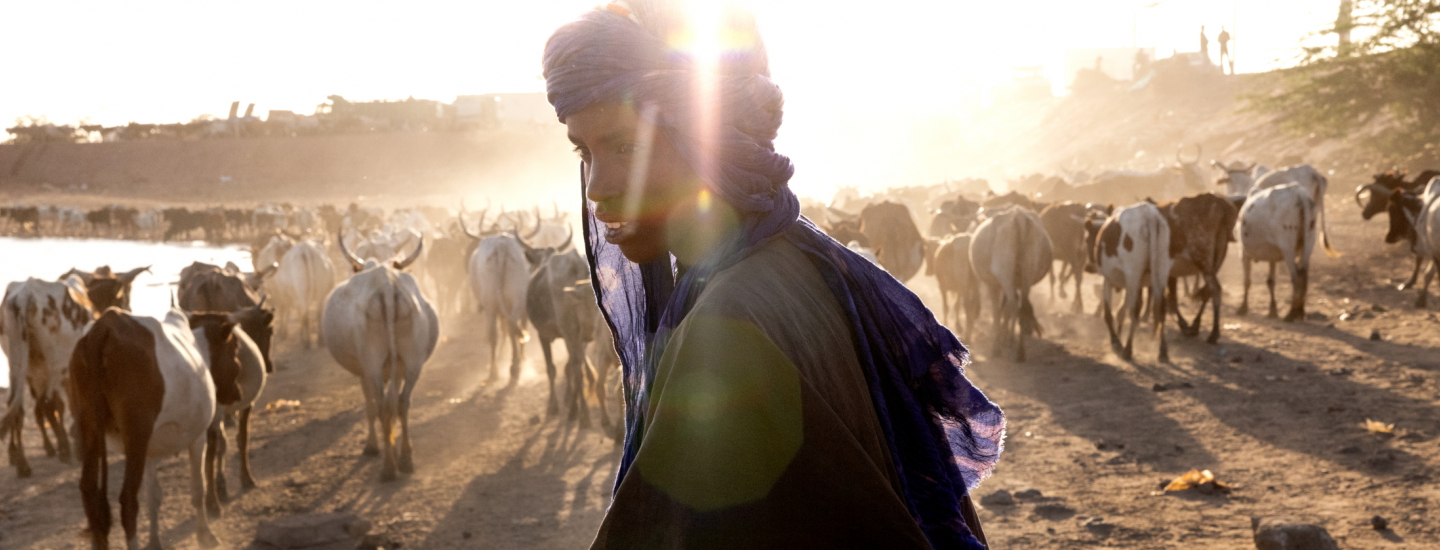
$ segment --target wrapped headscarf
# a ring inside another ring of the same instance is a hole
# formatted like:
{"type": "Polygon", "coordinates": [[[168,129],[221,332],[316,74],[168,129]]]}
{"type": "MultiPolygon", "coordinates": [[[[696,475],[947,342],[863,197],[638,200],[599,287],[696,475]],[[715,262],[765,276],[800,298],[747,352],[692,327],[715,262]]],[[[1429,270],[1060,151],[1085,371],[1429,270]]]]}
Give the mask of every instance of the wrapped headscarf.
{"type": "Polygon", "coordinates": [[[741,220],[738,235],[711,250],[703,259],[681,271],[669,255],[643,265],[632,262],[603,238],[604,226],[594,216],[595,204],[584,199],[584,165],[582,171],[583,229],[595,292],[622,361],[626,408],[625,444],[615,486],[624,478],[641,444],[648,391],[668,334],[679,325],[712,275],[742,260],[756,246],[774,237],[789,240],[813,263],[846,314],[861,366],[910,511],[934,548],[983,548],[961,517],[961,498],[991,473],[1001,451],[1005,416],[963,375],[969,352],[908,288],[881,269],[828,236],[799,214],[799,200],[787,186],[794,166],[772,146],[781,122],[783,95],[769,77],[767,56],[749,15],[730,10],[723,13],[718,59],[705,60],[672,45],[691,32],[673,4],[660,0],[613,3],[586,13],[557,30],[546,45],[543,62],[548,96],[561,122],[594,103],[631,103],[660,130],[659,134],[697,171],[707,189],[736,210],[741,220]]]}

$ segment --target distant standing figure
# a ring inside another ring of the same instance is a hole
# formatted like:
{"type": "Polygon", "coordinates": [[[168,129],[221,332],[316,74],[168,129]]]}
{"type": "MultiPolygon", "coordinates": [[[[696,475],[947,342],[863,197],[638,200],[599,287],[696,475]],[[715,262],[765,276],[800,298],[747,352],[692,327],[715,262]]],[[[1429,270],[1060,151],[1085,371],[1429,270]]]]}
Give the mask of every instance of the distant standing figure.
{"type": "Polygon", "coordinates": [[[1137,49],[1132,72],[1136,80],[1145,72],[1151,62],[1148,55],[1144,49],[1137,49]]]}
{"type": "Polygon", "coordinates": [[[1208,47],[1209,41],[1205,33],[1204,25],[1201,26],[1200,41],[1200,52],[1203,58],[1209,63],[1210,59],[1208,55],[1208,47]]]}
{"type": "Polygon", "coordinates": [[[1229,53],[1228,43],[1231,37],[1222,25],[1222,29],[1217,38],[1219,45],[1219,61],[1223,71],[1227,58],[1230,60],[1231,66],[1230,74],[1234,74],[1233,63],[1233,56],[1229,53]]]}

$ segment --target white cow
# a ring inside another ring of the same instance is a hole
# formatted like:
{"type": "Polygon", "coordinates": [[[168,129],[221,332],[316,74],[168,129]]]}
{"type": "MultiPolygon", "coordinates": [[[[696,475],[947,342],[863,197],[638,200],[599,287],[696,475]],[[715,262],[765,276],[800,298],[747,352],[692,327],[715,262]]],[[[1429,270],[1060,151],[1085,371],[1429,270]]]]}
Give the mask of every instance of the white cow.
{"type": "Polygon", "coordinates": [[[1004,350],[1014,338],[1017,361],[1025,361],[1025,338],[1029,333],[1042,334],[1029,297],[1031,287],[1043,280],[1050,271],[1053,263],[1053,246],[1038,216],[1032,211],[1018,206],[995,211],[975,229],[968,251],[976,278],[985,285],[994,307],[997,350],[1004,350]]]}
{"type": "Polygon", "coordinates": [[[1270,168],[1253,163],[1248,165],[1238,162],[1233,162],[1228,166],[1216,159],[1211,166],[1227,174],[1217,181],[1217,185],[1226,185],[1227,197],[1242,197],[1248,195],[1256,180],[1271,172],[1270,168]]]}
{"type": "Polygon", "coordinates": [[[1247,199],[1240,212],[1240,224],[1244,278],[1243,301],[1236,314],[1248,315],[1248,299],[1251,283],[1251,263],[1258,261],[1269,262],[1269,274],[1266,281],[1270,295],[1269,318],[1279,316],[1274,291],[1277,262],[1284,262],[1290,272],[1293,292],[1290,310],[1284,320],[1288,322],[1303,318],[1310,260],[1316,241],[1316,220],[1319,207],[1311,192],[1297,182],[1284,185],[1255,190],[1247,199]]]}
{"type": "Polygon", "coordinates": [[[1398,199],[1402,201],[1401,208],[1417,237],[1412,249],[1418,257],[1431,259],[1432,263],[1426,273],[1416,304],[1417,309],[1427,307],[1428,297],[1428,289],[1438,269],[1432,260],[1440,256],[1440,175],[1428,182],[1418,197],[1403,196],[1398,199]],[[1417,202],[1419,207],[1415,208],[1417,202]]]}
{"type": "Polygon", "coordinates": [[[27,393],[35,396],[35,410],[46,452],[53,457],[56,453],[46,433],[48,423],[56,438],[60,461],[69,463],[71,455],[70,442],[63,423],[63,415],[69,398],[64,388],[67,383],[71,354],[87,325],[94,317],[83,281],[73,274],[59,282],[49,282],[33,278],[9,284],[0,307],[0,345],[8,359],[9,375],[9,402],[0,421],[0,439],[9,434],[10,459],[17,469],[18,477],[30,477],[32,470],[24,455],[21,433],[24,419],[24,405],[27,393]]]}
{"type": "Polygon", "coordinates": [[[1323,249],[1329,257],[1337,257],[1341,255],[1332,248],[1328,236],[1325,209],[1325,195],[1328,185],[1328,179],[1309,164],[1285,167],[1259,177],[1249,192],[1251,196],[1260,191],[1292,183],[1296,184],[1309,193],[1314,203],[1315,214],[1318,215],[1320,240],[1323,249]]]}
{"type": "MultiPolygon", "coordinates": [[[[334,268],[324,251],[323,245],[316,240],[307,239],[295,243],[279,260],[279,267],[266,284],[267,293],[273,296],[280,333],[285,334],[293,316],[300,317],[300,340],[306,349],[310,348],[312,335],[311,324],[312,316],[318,315],[326,297],[333,286],[334,268]]],[[[323,341],[323,332],[320,337],[323,341]]]]}
{"type": "Polygon", "coordinates": [[[334,288],[327,300],[323,318],[324,340],[333,358],[348,371],[359,377],[366,401],[368,438],[364,453],[368,455],[382,454],[377,443],[375,424],[378,418],[382,431],[384,464],[381,481],[395,480],[398,472],[413,473],[412,449],[408,425],[410,398],[423,366],[437,345],[439,328],[436,313],[422,295],[413,277],[402,271],[418,259],[424,244],[423,238],[414,252],[404,260],[383,264],[372,259],[361,263],[340,240],[341,252],[350,263],[355,275],[334,288]],[[396,419],[400,425],[398,457],[394,448],[396,419]]]}
{"type": "Polygon", "coordinates": [[[1116,210],[1102,225],[1092,220],[1085,223],[1090,237],[1088,271],[1100,274],[1105,279],[1105,286],[1101,293],[1105,319],[1113,351],[1126,361],[1133,359],[1133,337],[1140,318],[1141,305],[1139,301],[1142,288],[1149,283],[1155,335],[1159,340],[1159,362],[1169,362],[1168,349],[1163,330],[1166,307],[1165,295],[1171,264],[1169,252],[1171,228],[1155,204],[1142,202],[1116,210]],[[1112,315],[1112,290],[1125,289],[1125,297],[1118,324],[1112,315]],[[1119,333],[1124,330],[1124,318],[1128,314],[1132,322],[1124,346],[1120,346],[1119,333]]]}
{"type": "Polygon", "coordinates": [[[515,235],[496,235],[480,238],[466,230],[467,234],[479,241],[468,262],[468,274],[470,285],[485,325],[484,332],[490,351],[489,381],[499,379],[496,358],[499,346],[499,330],[503,330],[511,345],[512,354],[510,371],[511,381],[518,380],[523,343],[529,339],[523,327],[525,321],[527,292],[532,264],[527,258],[525,247],[515,235]]]}

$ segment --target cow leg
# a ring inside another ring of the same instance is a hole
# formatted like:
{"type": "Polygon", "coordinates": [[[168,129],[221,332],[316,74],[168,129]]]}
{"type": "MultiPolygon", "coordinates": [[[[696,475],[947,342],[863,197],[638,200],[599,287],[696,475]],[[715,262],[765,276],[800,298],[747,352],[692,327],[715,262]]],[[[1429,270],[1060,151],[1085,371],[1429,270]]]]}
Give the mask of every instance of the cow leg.
{"type": "Polygon", "coordinates": [[[547,407],[547,416],[553,415],[557,414],[559,410],[558,403],[555,393],[555,380],[557,373],[553,360],[553,353],[551,347],[554,340],[548,340],[544,337],[540,337],[539,342],[546,366],[549,393],[547,407]]]}
{"type": "Polygon", "coordinates": [[[1121,356],[1122,360],[1130,361],[1133,357],[1133,338],[1140,319],[1140,314],[1143,307],[1143,302],[1138,281],[1131,282],[1127,280],[1126,296],[1123,313],[1131,316],[1126,341],[1121,356]]]}
{"type": "MultiPolygon", "coordinates": [[[[79,487],[93,549],[108,549],[108,537],[113,520],[107,495],[108,471],[105,435],[97,414],[76,415],[76,423],[79,430],[78,446],[82,469],[80,476],[79,487]]],[[[93,407],[89,412],[96,412],[93,407]]]]}
{"type": "Polygon", "coordinates": [[[1278,313],[1277,302],[1275,296],[1276,274],[1277,263],[1273,262],[1269,262],[1269,273],[1267,277],[1266,282],[1270,297],[1269,306],[1269,311],[1266,318],[1278,318],[1278,313]]]}
{"type": "Polygon", "coordinates": [[[1244,316],[1248,314],[1248,301],[1251,285],[1251,281],[1252,261],[1242,253],[1243,290],[1242,293],[1242,304],[1237,310],[1236,314],[1239,316],[1244,316]]]}
{"type": "Polygon", "coordinates": [[[223,422],[217,419],[207,431],[204,436],[206,440],[203,458],[203,472],[206,489],[204,503],[208,512],[211,516],[219,517],[221,513],[219,491],[216,481],[216,461],[219,448],[218,440],[222,438],[221,431],[223,427],[223,422]]]}
{"type": "Polygon", "coordinates": [[[70,464],[72,455],[70,439],[66,431],[63,420],[65,412],[65,401],[58,394],[51,398],[51,405],[49,409],[51,424],[55,436],[60,462],[64,464],[70,464]]]}
{"type": "Polygon", "coordinates": [[[418,376],[414,376],[413,380],[407,380],[405,387],[401,390],[397,404],[398,419],[400,424],[400,444],[398,469],[401,473],[414,474],[413,452],[408,423],[408,416],[415,380],[418,380],[418,376]]]}
{"type": "MultiPolygon", "coordinates": [[[[8,448],[10,463],[17,468],[17,478],[27,478],[33,475],[32,469],[24,454],[22,437],[24,416],[23,411],[17,411],[10,421],[10,439],[8,448]]],[[[23,406],[23,395],[15,401],[17,407],[23,406]]]]}
{"type": "Polygon", "coordinates": [[[523,357],[523,345],[521,341],[523,333],[523,330],[520,325],[520,321],[511,319],[507,321],[507,328],[509,332],[512,352],[510,372],[510,379],[511,383],[517,382],[520,374],[520,364],[523,357]]]}
{"type": "Polygon", "coordinates": [[[1110,339],[1112,350],[1118,355],[1120,352],[1119,340],[1115,325],[1115,320],[1112,314],[1111,294],[1108,290],[1108,285],[1106,289],[1102,294],[1100,307],[1102,311],[1110,339]]]}
{"type": "Polygon", "coordinates": [[[1027,288],[1020,292],[1019,298],[1017,302],[1018,307],[1016,312],[1017,322],[1019,326],[1016,362],[1026,362],[1025,345],[1025,341],[1030,323],[1027,317],[1027,313],[1032,306],[1029,303],[1028,295],[1029,289],[1027,288]]]}
{"type": "Polygon", "coordinates": [[[481,312],[484,322],[484,333],[489,346],[489,353],[490,357],[489,364],[490,370],[487,382],[492,383],[498,380],[497,350],[499,346],[497,330],[497,323],[498,319],[492,312],[482,309],[481,312]]]}
{"type": "Polygon", "coordinates": [[[1176,299],[1172,296],[1167,296],[1166,288],[1168,280],[1173,282],[1173,278],[1162,278],[1157,275],[1152,275],[1151,293],[1154,310],[1154,331],[1159,341],[1158,363],[1169,363],[1168,344],[1165,335],[1164,327],[1166,314],[1166,309],[1169,302],[1176,299]]]}
{"type": "Polygon", "coordinates": [[[1440,270],[1440,264],[1431,264],[1426,270],[1425,277],[1415,304],[1415,308],[1423,308],[1427,307],[1428,297],[1428,289],[1434,277],[1437,270],[1440,270]]]}
{"type": "Polygon", "coordinates": [[[1292,286],[1292,293],[1291,306],[1284,320],[1290,322],[1303,319],[1305,315],[1305,302],[1308,289],[1308,266],[1298,266],[1293,261],[1286,264],[1290,271],[1292,286]]]}
{"type": "MultiPolygon", "coordinates": [[[[1212,301],[1212,329],[1210,334],[1207,339],[1207,343],[1215,345],[1218,341],[1220,330],[1220,320],[1221,302],[1223,294],[1223,290],[1215,273],[1209,272],[1204,274],[1208,290],[1206,299],[1212,301]]],[[[1197,315],[1195,324],[1198,326],[1201,317],[1197,315]]],[[[1202,302],[1200,310],[1203,315],[1204,302],[1202,302]]]]}
{"type": "Polygon", "coordinates": [[[310,313],[308,308],[302,308],[300,314],[301,318],[300,323],[300,338],[303,349],[309,350],[311,347],[310,313]]]}
{"type": "Polygon", "coordinates": [[[376,394],[376,390],[371,383],[367,380],[362,371],[361,384],[365,400],[368,433],[367,442],[363,451],[363,456],[380,456],[380,449],[376,433],[376,424],[379,413],[379,398],[376,394]]]}
{"type": "Polygon", "coordinates": [[[46,428],[49,423],[49,418],[50,398],[44,394],[35,396],[34,417],[40,433],[42,437],[42,444],[47,457],[54,457],[56,454],[56,450],[50,439],[46,428]]]}
{"type": "MultiPolygon", "coordinates": [[[[1174,311],[1182,335],[1187,336],[1191,336],[1191,326],[1187,324],[1186,320],[1179,307],[1176,289],[1177,285],[1177,278],[1172,276],[1167,280],[1168,290],[1166,298],[1170,308],[1174,311]]],[[[1197,333],[1199,328],[1196,328],[1197,333]]]]}
{"type": "MultiPolygon", "coordinates": [[[[1414,267],[1411,275],[1405,283],[1400,284],[1397,288],[1402,291],[1414,287],[1418,280],[1424,262],[1424,258],[1422,255],[1416,254],[1414,260],[1414,267]]],[[[1417,305],[1417,307],[1425,307],[1422,305],[1417,305]]]]}
{"type": "Polygon", "coordinates": [[[1072,313],[1076,314],[1080,314],[1084,311],[1083,304],[1083,299],[1081,290],[1082,286],[1083,270],[1079,268],[1072,269],[1075,285],[1075,297],[1074,304],[1072,308],[1072,313]]]}
{"type": "Polygon", "coordinates": [[[379,385],[372,389],[379,397],[379,414],[383,463],[380,478],[382,482],[389,482],[397,479],[398,463],[394,446],[395,421],[398,411],[398,392],[393,390],[386,391],[386,382],[382,381],[379,385]]]}
{"type": "Polygon", "coordinates": [[[249,424],[252,408],[248,407],[238,412],[237,450],[239,454],[240,468],[240,475],[242,490],[254,489],[256,485],[251,470],[248,453],[249,435],[249,424]]]}
{"type": "MultiPolygon", "coordinates": [[[[202,475],[202,464],[205,442],[205,437],[201,436],[196,438],[189,447],[189,457],[191,488],[191,503],[195,511],[196,533],[197,544],[203,548],[211,548],[219,546],[220,542],[213,533],[210,528],[204,504],[206,490],[205,485],[205,479],[202,475]]],[[[151,497],[151,505],[154,512],[152,516],[152,546],[159,550],[158,527],[157,517],[160,500],[158,479],[151,483],[156,495],[151,497]]],[[[153,472],[153,465],[148,468],[153,472]]],[[[221,434],[223,441],[223,430],[221,434]]]]}
{"type": "MultiPolygon", "coordinates": [[[[146,514],[149,521],[149,542],[146,546],[145,550],[161,550],[158,515],[163,499],[163,494],[158,479],[158,473],[154,461],[150,461],[147,456],[143,470],[142,489],[146,498],[146,514]]],[[[204,509],[197,504],[197,513],[203,517],[204,509]]]]}

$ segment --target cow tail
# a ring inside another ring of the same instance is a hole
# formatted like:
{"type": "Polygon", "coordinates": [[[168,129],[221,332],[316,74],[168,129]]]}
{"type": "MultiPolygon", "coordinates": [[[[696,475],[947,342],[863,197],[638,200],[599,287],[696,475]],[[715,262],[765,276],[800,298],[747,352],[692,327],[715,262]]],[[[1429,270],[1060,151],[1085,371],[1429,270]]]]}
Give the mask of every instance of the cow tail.
{"type": "MultiPolygon", "coordinates": [[[[95,460],[100,462],[98,479],[94,480],[97,486],[93,488],[97,494],[105,494],[108,473],[104,467],[106,452],[105,429],[110,423],[111,408],[108,404],[104,390],[105,376],[104,352],[110,335],[110,323],[97,323],[88,333],[79,340],[71,357],[70,369],[72,400],[72,415],[75,419],[79,436],[79,453],[82,461],[95,460]]],[[[82,495],[86,488],[81,486],[82,495]]],[[[85,476],[81,476],[82,484],[85,476]]]]}
{"type": "Polygon", "coordinates": [[[1167,302],[1165,294],[1168,286],[1169,265],[1170,261],[1169,252],[1169,238],[1162,239],[1162,234],[1168,237],[1169,228],[1167,223],[1163,217],[1156,216],[1149,219],[1150,230],[1149,247],[1151,279],[1151,308],[1154,319],[1153,336],[1157,338],[1161,336],[1164,326],[1167,302]]]}
{"type": "Polygon", "coordinates": [[[1326,216],[1324,208],[1324,197],[1328,181],[1322,176],[1318,176],[1320,179],[1320,184],[1317,188],[1319,192],[1316,194],[1315,203],[1318,213],[1320,240],[1323,249],[1327,256],[1334,258],[1341,256],[1341,253],[1332,248],[1326,227],[1326,216]]]}
{"type": "Polygon", "coordinates": [[[1300,226],[1296,236],[1295,260],[1296,264],[1305,263],[1307,268],[1309,259],[1304,253],[1306,245],[1307,228],[1313,220],[1307,216],[1307,211],[1303,206],[1303,198],[1300,210],[1300,226]]]}
{"type": "Polygon", "coordinates": [[[398,274],[387,274],[389,277],[386,291],[381,293],[382,307],[384,311],[385,332],[388,340],[386,363],[389,371],[390,379],[384,382],[398,395],[398,391],[402,383],[406,378],[405,366],[399,361],[396,334],[396,309],[399,301],[396,295],[398,291],[398,274]]]}
{"type": "Polygon", "coordinates": [[[1016,286],[1016,294],[1012,299],[1016,300],[1016,309],[1022,334],[1033,334],[1039,337],[1043,337],[1040,326],[1032,305],[1028,297],[1030,291],[1029,278],[1024,276],[1023,270],[1027,263],[1028,257],[1022,257],[1022,252],[1030,252],[1021,248],[1031,241],[1030,231],[1032,227],[1028,219],[1022,216],[1017,216],[1019,233],[1020,238],[1017,247],[1013,269],[1013,280],[1016,286]]]}
{"type": "Polygon", "coordinates": [[[18,302],[25,297],[21,295],[13,301],[6,301],[5,310],[1,314],[12,319],[8,324],[13,329],[3,334],[9,341],[9,382],[10,392],[4,416],[0,418],[0,439],[14,430],[22,420],[25,396],[28,392],[28,361],[30,356],[29,345],[29,332],[28,321],[23,314],[25,308],[18,302]]]}

